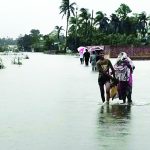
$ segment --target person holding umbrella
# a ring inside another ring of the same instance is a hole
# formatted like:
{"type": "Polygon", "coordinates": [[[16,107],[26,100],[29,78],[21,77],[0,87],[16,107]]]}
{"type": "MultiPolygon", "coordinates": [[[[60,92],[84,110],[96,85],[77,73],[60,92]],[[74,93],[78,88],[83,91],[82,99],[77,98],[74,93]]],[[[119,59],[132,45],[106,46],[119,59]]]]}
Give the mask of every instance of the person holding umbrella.
{"type": "Polygon", "coordinates": [[[84,62],[83,56],[83,52],[79,52],[80,59],[80,63],[83,64],[84,62]]]}
{"type": "Polygon", "coordinates": [[[83,64],[84,62],[84,57],[83,59],[84,55],[84,54],[86,47],[80,46],[78,49],[80,59],[80,63],[83,64]]]}
{"type": "Polygon", "coordinates": [[[97,69],[99,73],[98,80],[98,82],[100,90],[101,97],[103,104],[105,101],[105,93],[104,86],[106,90],[106,100],[109,105],[110,93],[110,79],[115,81],[115,72],[112,64],[110,60],[105,58],[104,57],[104,51],[105,50],[101,49],[99,51],[99,59],[96,64],[97,64],[97,69]],[[111,72],[110,74],[110,70],[111,68],[111,72]],[[113,77],[111,75],[112,73],[113,77]]]}

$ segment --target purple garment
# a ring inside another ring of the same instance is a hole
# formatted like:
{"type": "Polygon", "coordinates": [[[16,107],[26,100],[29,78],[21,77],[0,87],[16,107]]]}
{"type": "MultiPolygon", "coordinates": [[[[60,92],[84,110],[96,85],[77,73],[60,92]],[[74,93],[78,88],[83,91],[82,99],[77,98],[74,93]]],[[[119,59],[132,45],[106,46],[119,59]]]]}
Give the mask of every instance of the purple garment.
{"type": "Polygon", "coordinates": [[[114,67],[115,71],[116,78],[120,81],[129,81],[131,71],[130,70],[130,66],[128,62],[126,61],[119,61],[121,62],[117,62],[114,67]]]}
{"type": "Polygon", "coordinates": [[[128,82],[131,87],[133,82],[132,76],[132,73],[130,73],[129,80],[128,82]]]}
{"type": "Polygon", "coordinates": [[[116,64],[114,67],[114,68],[116,72],[116,78],[119,79],[118,87],[118,91],[119,99],[121,100],[125,100],[127,95],[128,95],[130,87],[132,87],[132,67],[129,61],[125,60],[123,61],[121,61],[117,63],[116,64]]]}
{"type": "Polygon", "coordinates": [[[121,100],[125,99],[127,94],[129,85],[128,81],[120,81],[118,85],[118,91],[119,99],[121,100]]]}

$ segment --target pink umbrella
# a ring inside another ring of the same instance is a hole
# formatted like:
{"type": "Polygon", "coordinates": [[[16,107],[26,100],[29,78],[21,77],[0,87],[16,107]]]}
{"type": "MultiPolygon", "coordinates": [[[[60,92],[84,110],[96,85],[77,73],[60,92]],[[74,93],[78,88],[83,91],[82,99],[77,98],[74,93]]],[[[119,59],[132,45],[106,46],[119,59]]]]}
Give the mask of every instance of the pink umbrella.
{"type": "Polygon", "coordinates": [[[95,51],[104,50],[104,46],[97,46],[96,48],[95,46],[95,51]]]}
{"type": "Polygon", "coordinates": [[[78,52],[83,54],[85,52],[86,48],[87,47],[83,47],[81,45],[78,49],[77,48],[78,52]]]}
{"type": "Polygon", "coordinates": [[[91,52],[95,51],[104,50],[104,46],[93,46],[89,48],[90,53],[91,52]]]}
{"type": "Polygon", "coordinates": [[[89,50],[89,52],[91,52],[95,51],[95,47],[91,47],[89,50]]]}

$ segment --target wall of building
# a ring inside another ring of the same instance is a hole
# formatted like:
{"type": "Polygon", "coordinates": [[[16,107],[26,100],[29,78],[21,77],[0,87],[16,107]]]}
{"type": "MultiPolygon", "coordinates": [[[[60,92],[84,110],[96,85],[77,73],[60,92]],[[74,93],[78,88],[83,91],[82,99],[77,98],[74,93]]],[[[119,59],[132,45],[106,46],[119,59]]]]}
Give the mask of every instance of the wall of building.
{"type": "Polygon", "coordinates": [[[105,50],[108,55],[109,53],[109,57],[112,58],[116,58],[120,52],[126,52],[128,56],[134,59],[150,59],[150,46],[141,46],[137,47],[131,46],[105,46],[105,50]]]}

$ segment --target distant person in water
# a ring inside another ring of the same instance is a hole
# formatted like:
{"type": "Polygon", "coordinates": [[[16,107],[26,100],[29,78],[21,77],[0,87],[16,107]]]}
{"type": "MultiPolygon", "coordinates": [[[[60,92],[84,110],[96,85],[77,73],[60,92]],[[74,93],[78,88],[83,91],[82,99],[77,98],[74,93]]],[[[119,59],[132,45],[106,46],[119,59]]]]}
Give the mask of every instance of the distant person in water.
{"type": "Polygon", "coordinates": [[[90,56],[90,62],[92,67],[92,71],[96,71],[96,56],[95,51],[92,51],[92,54],[90,56]]]}
{"type": "Polygon", "coordinates": [[[90,54],[86,48],[86,52],[84,53],[84,57],[85,65],[88,66],[90,57],[90,54]]]}
{"type": "Polygon", "coordinates": [[[110,60],[109,59],[105,59],[104,56],[104,50],[100,49],[99,52],[99,60],[97,62],[97,69],[99,73],[98,80],[98,82],[100,90],[102,102],[108,101],[106,102],[109,103],[110,97],[110,79],[115,79],[115,74],[114,69],[110,60]],[[105,97],[105,88],[106,90],[106,100],[105,97]],[[111,75],[112,73],[113,77],[111,75]],[[110,72],[111,69],[111,74],[110,72]]]}
{"type": "Polygon", "coordinates": [[[115,73],[116,78],[119,80],[118,89],[119,99],[124,101],[122,102],[125,103],[126,103],[126,97],[128,101],[128,103],[132,103],[132,75],[133,71],[135,68],[135,67],[132,61],[127,55],[125,52],[121,52],[118,56],[116,64],[114,65],[115,73]]]}
{"type": "Polygon", "coordinates": [[[82,65],[84,63],[83,54],[83,52],[79,52],[80,62],[82,65]]]}

